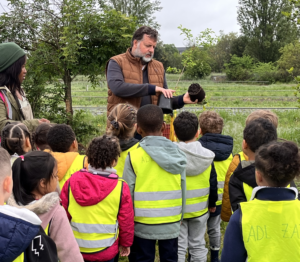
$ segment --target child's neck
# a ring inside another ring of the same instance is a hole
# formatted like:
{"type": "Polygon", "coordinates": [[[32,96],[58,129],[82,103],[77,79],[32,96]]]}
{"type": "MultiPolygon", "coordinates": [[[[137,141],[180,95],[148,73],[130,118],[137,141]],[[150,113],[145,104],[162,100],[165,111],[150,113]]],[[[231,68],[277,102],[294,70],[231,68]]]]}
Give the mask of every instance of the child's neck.
{"type": "Polygon", "coordinates": [[[193,142],[194,142],[198,139],[195,138],[194,139],[187,141],[179,141],[187,144],[193,142]]]}
{"type": "Polygon", "coordinates": [[[249,150],[248,151],[247,153],[246,151],[247,158],[248,156],[248,161],[255,161],[255,153],[249,150]]]}

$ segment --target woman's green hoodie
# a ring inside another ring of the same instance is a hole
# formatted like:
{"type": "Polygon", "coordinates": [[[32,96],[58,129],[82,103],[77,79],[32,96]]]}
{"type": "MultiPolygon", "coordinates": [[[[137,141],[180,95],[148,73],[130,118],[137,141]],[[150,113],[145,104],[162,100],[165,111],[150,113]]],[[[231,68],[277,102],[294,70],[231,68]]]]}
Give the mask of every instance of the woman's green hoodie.
{"type": "Polygon", "coordinates": [[[38,119],[27,120],[23,119],[22,115],[19,108],[18,104],[14,97],[7,87],[0,87],[0,93],[3,89],[4,90],[6,91],[6,95],[11,104],[12,110],[12,119],[7,119],[7,109],[2,99],[0,99],[0,131],[2,130],[7,123],[7,122],[18,121],[19,121],[25,124],[30,132],[34,132],[35,128],[39,125],[38,119]]]}

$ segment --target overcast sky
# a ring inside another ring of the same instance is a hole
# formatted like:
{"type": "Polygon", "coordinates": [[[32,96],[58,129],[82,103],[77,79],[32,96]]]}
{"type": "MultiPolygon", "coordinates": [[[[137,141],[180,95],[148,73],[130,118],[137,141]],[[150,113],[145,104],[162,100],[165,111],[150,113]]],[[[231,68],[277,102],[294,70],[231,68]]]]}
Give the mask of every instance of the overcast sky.
{"type": "MultiPolygon", "coordinates": [[[[238,0],[183,0],[185,1],[177,0],[161,0],[161,5],[163,9],[155,15],[157,19],[156,19],[161,26],[159,33],[163,42],[169,44],[175,44],[176,47],[183,46],[183,36],[180,36],[180,31],[177,27],[181,24],[186,28],[191,29],[194,36],[198,35],[199,33],[207,28],[210,28],[218,34],[221,29],[226,33],[233,32],[239,32],[239,27],[237,23],[237,10],[238,0]]],[[[6,8],[6,0],[0,0],[0,3],[6,8]]],[[[0,14],[3,10],[0,4],[0,12],[0,14]]]]}

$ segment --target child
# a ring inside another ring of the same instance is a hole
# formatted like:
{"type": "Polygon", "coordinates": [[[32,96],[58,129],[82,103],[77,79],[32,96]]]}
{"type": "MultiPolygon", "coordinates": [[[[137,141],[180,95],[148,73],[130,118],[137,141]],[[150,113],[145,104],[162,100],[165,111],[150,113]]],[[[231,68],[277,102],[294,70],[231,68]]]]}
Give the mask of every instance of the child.
{"type": "Polygon", "coordinates": [[[205,246],[205,236],[207,221],[209,217],[209,210],[213,214],[216,208],[216,203],[218,199],[217,176],[213,162],[215,155],[212,151],[205,148],[197,141],[199,134],[199,123],[196,115],[189,112],[181,112],[174,121],[174,127],[175,133],[180,142],[175,144],[184,152],[187,158],[186,175],[186,204],[184,214],[184,218],[180,227],[180,233],[178,241],[178,262],[185,262],[187,247],[192,261],[206,261],[207,257],[207,249],[205,246]]]}
{"type": "Polygon", "coordinates": [[[221,135],[224,123],[222,118],[217,112],[209,111],[205,111],[199,116],[200,132],[202,136],[199,140],[203,147],[208,149],[214,152],[215,156],[214,161],[214,166],[216,171],[218,184],[218,198],[216,212],[210,214],[207,224],[207,230],[209,238],[210,243],[211,255],[211,262],[217,262],[219,261],[218,257],[221,243],[221,235],[220,226],[221,220],[220,216],[222,205],[222,201],[223,191],[226,173],[231,162],[233,158],[232,154],[233,146],[233,138],[229,136],[221,135]]]}
{"type": "Polygon", "coordinates": [[[104,136],[93,139],[87,151],[89,163],[89,171],[83,170],[74,173],[64,186],[61,194],[62,204],[67,212],[74,234],[85,261],[114,261],[114,257],[118,254],[119,246],[121,256],[128,256],[130,252],[130,246],[132,245],[134,233],[134,216],[132,202],[128,185],[116,176],[116,170],[112,169],[117,163],[120,152],[118,138],[105,135],[104,136]]]}
{"type": "Polygon", "coordinates": [[[122,177],[126,158],[129,152],[130,152],[138,147],[138,140],[134,138],[134,134],[136,129],[136,109],[132,105],[128,104],[119,104],[114,107],[108,117],[107,134],[112,135],[118,137],[121,149],[121,153],[117,165],[113,168],[115,168],[119,177],[122,177]]]}
{"type": "Polygon", "coordinates": [[[229,186],[229,191],[230,201],[233,212],[238,209],[238,204],[242,202],[246,202],[250,200],[252,194],[253,188],[257,186],[255,178],[255,153],[259,147],[272,141],[277,141],[277,134],[276,129],[273,124],[269,121],[263,118],[259,118],[252,121],[244,128],[243,135],[244,139],[242,145],[243,151],[248,157],[248,161],[242,161],[234,172],[230,179],[229,186]]]}
{"type": "MultiPolygon", "coordinates": [[[[61,189],[66,181],[70,178],[72,174],[88,166],[87,160],[85,155],[80,155],[78,152],[78,145],[75,134],[71,127],[65,124],[57,124],[51,128],[48,132],[47,137],[47,142],[51,149],[51,153],[57,161],[58,173],[59,184],[61,189]]],[[[49,152],[49,149],[44,151],[49,152]]]]}
{"type": "Polygon", "coordinates": [[[266,262],[281,261],[300,261],[300,240],[298,232],[300,212],[300,204],[297,198],[298,193],[297,189],[292,187],[286,188],[292,182],[294,178],[299,176],[300,172],[300,160],[299,151],[297,145],[289,141],[287,142],[274,142],[261,146],[255,157],[256,179],[258,187],[255,188],[250,202],[245,202],[241,203],[239,208],[232,216],[226,230],[224,242],[224,248],[222,252],[222,262],[227,262],[262,261],[266,262]]]}
{"type": "Polygon", "coordinates": [[[33,138],[34,143],[37,149],[43,151],[47,149],[49,150],[51,149],[47,142],[47,135],[49,131],[54,125],[55,124],[43,123],[36,128],[33,138]]]}
{"type": "MultiPolygon", "coordinates": [[[[226,222],[229,222],[230,217],[232,213],[229,196],[228,184],[231,176],[241,161],[248,161],[248,159],[247,154],[246,156],[244,152],[239,152],[239,153],[235,155],[227,171],[225,181],[223,196],[222,202],[221,219],[226,222]]],[[[247,118],[246,121],[246,125],[252,121],[260,117],[270,121],[277,129],[278,125],[278,118],[276,114],[269,110],[256,110],[250,114],[247,118]]]]}
{"type": "Polygon", "coordinates": [[[21,262],[26,261],[57,262],[56,249],[54,242],[50,238],[46,236],[43,230],[40,226],[42,222],[34,213],[26,209],[21,209],[7,205],[4,205],[7,201],[11,194],[13,185],[12,177],[12,173],[10,161],[10,156],[5,149],[0,148],[0,164],[1,168],[0,173],[0,241],[0,261],[4,262],[19,261],[21,262]],[[40,243],[36,244],[34,240],[36,238],[40,239],[40,243]],[[31,249],[35,247],[35,252],[31,249]]]}
{"type": "Polygon", "coordinates": [[[57,165],[55,159],[51,154],[41,151],[34,151],[16,159],[12,167],[13,173],[13,194],[9,199],[7,204],[16,207],[21,206],[37,214],[42,221],[42,226],[48,236],[52,238],[56,245],[58,254],[58,259],[62,262],[66,262],[83,261],[77,244],[74,237],[66,214],[64,210],[60,205],[60,200],[59,195],[56,191],[58,183],[57,172],[57,165]]]}
{"type": "Polygon", "coordinates": [[[128,183],[134,204],[135,215],[134,219],[135,223],[134,249],[129,257],[130,261],[154,261],[156,239],[158,242],[161,261],[177,261],[178,242],[178,238],[180,231],[180,224],[183,217],[186,195],[185,177],[186,157],[184,153],[173,143],[162,136],[165,126],[162,109],[155,105],[145,105],[138,110],[137,115],[137,132],[143,137],[138,148],[130,152],[125,161],[125,165],[123,174],[124,180],[128,183]]]}
{"type": "Polygon", "coordinates": [[[1,137],[2,141],[1,142],[1,146],[8,151],[8,152],[11,156],[11,166],[17,158],[21,155],[23,155],[28,152],[32,150],[32,144],[31,135],[27,128],[23,123],[19,123],[15,122],[16,123],[6,125],[3,129],[2,132],[1,137]]]}

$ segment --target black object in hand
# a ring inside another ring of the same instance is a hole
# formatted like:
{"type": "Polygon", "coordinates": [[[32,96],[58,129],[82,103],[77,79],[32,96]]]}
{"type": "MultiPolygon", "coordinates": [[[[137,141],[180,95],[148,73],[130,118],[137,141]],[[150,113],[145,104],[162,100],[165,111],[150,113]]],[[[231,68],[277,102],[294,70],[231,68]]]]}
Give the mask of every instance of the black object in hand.
{"type": "Polygon", "coordinates": [[[197,83],[193,84],[192,83],[189,87],[188,91],[191,101],[193,101],[193,102],[198,99],[198,103],[202,102],[202,101],[205,97],[205,92],[201,86],[197,83]]]}

